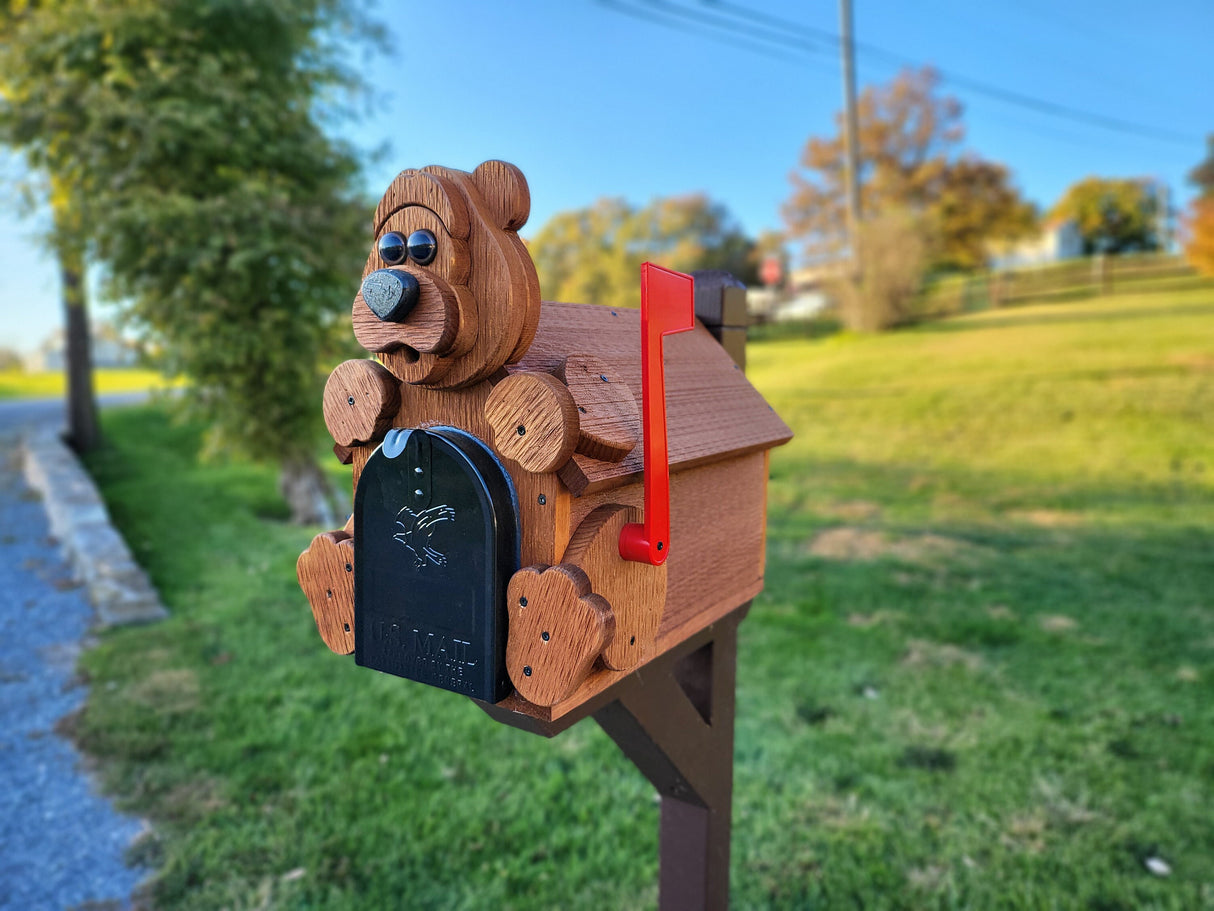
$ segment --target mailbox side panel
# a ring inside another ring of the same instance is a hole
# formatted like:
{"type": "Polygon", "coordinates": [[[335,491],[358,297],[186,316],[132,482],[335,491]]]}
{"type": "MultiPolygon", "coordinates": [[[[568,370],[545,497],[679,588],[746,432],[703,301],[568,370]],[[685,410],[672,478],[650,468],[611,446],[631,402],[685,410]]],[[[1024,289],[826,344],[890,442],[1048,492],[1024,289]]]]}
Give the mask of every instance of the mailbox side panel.
{"type": "MultiPolygon", "coordinates": [[[[676,473],[672,478],[672,531],[668,573],[667,598],[653,656],[657,657],[753,598],[762,589],[765,552],[767,453],[761,452],[676,473]]],[[[594,671],[570,698],[550,708],[535,706],[513,695],[501,706],[545,720],[554,720],[573,710],[629,674],[600,668],[594,671]]],[[[643,485],[635,484],[572,500],[573,526],[598,506],[611,503],[641,507],[643,496],[643,485]]]]}
{"type": "MultiPolygon", "coordinates": [[[[671,478],[672,541],[668,567],[667,599],[659,629],[659,647],[663,650],[673,644],[662,642],[688,627],[688,631],[701,628],[752,597],[763,587],[768,453],[760,452],[676,473],[671,478]]],[[[643,485],[633,485],[572,500],[572,527],[597,507],[611,503],[643,507],[643,485]]]]}

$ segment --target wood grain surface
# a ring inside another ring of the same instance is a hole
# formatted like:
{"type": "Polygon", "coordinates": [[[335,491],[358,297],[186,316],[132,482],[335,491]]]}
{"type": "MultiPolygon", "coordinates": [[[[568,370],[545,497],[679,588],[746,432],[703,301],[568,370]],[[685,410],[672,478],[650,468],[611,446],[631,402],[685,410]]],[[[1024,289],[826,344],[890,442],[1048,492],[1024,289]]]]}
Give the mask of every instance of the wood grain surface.
{"type": "Polygon", "coordinates": [[[630,389],[612,368],[599,359],[586,354],[572,354],[560,364],[557,375],[568,387],[578,411],[579,433],[576,451],[592,459],[616,462],[623,460],[640,442],[642,430],[640,409],[630,389]]]}
{"type": "Polygon", "coordinates": [[[469,245],[472,262],[468,286],[478,307],[478,327],[476,340],[468,353],[454,360],[447,371],[431,384],[440,388],[462,388],[488,378],[506,363],[523,336],[531,303],[527,300],[531,287],[517,247],[509,239],[510,233],[500,228],[471,174],[444,168],[428,168],[426,172],[436,174],[458,189],[470,220],[469,245]]]}
{"type": "Polygon", "coordinates": [[[354,652],[354,545],[349,533],[343,530],[318,534],[297,560],[297,577],[300,585],[308,599],[321,639],[334,652],[345,656],[354,652]]]}
{"type": "MultiPolygon", "coordinates": [[[[692,469],[672,476],[672,527],[670,555],[666,565],[667,574],[665,606],[650,657],[661,655],[754,597],[762,590],[765,540],[765,495],[767,472],[767,452],[757,453],[692,469]]],[[[628,672],[608,669],[600,663],[594,666],[584,682],[570,696],[549,707],[534,705],[516,694],[499,703],[505,708],[546,720],[559,718],[624,677],[628,672]]],[[[613,497],[639,509],[643,493],[640,484],[610,492],[572,499],[572,521],[578,523],[613,497]]],[[[612,641],[620,640],[617,614],[617,629],[612,641]]]]}
{"type": "Polygon", "coordinates": [[[508,672],[520,696],[539,706],[550,706],[566,698],[583,682],[599,654],[612,638],[614,627],[613,612],[605,599],[591,591],[590,582],[585,573],[576,567],[563,564],[554,567],[534,566],[519,570],[510,580],[507,598],[509,630],[506,658],[508,672]]]}
{"type": "MultiPolygon", "coordinates": [[[[787,442],[793,434],[705,328],[701,327],[665,338],[668,439],[672,474],[717,460],[763,450],[787,442]]],[[[595,306],[545,302],[539,331],[525,358],[513,369],[556,371],[571,352],[587,353],[609,365],[628,386],[639,403],[641,396],[639,312],[595,306]]],[[[560,477],[576,497],[640,481],[644,462],[640,445],[620,462],[606,462],[578,454],[560,470],[560,477]]]]}
{"type": "Polygon", "coordinates": [[[445,282],[436,281],[435,277],[418,268],[395,267],[389,271],[411,274],[418,284],[419,291],[417,304],[401,322],[382,321],[365,302],[361,286],[355,297],[351,316],[354,335],[361,346],[371,352],[389,351],[402,346],[408,346],[423,354],[445,354],[455,342],[459,328],[460,308],[455,289],[445,282]]]}
{"type": "Polygon", "coordinates": [[[545,373],[517,373],[499,382],[493,389],[486,402],[485,417],[493,431],[492,446],[501,456],[517,462],[528,471],[540,473],[553,471],[569,460],[578,442],[578,411],[570,392],[557,378],[545,373]]]}
{"type": "Polygon", "coordinates": [[[530,206],[530,196],[528,184],[520,169],[515,165],[499,160],[492,160],[481,163],[472,173],[472,177],[488,209],[493,215],[497,226],[505,230],[516,231],[525,225],[529,216],[530,206]]]}
{"type": "Polygon", "coordinates": [[[323,416],[328,431],[338,446],[349,447],[382,439],[400,407],[399,382],[388,370],[374,361],[362,359],[346,361],[333,370],[326,383],[323,398],[323,416]]]}
{"type": "MultiPolygon", "coordinates": [[[[431,354],[457,358],[471,349],[477,330],[477,316],[476,303],[467,286],[471,265],[471,257],[466,238],[453,237],[436,214],[423,206],[407,206],[392,214],[383,225],[377,236],[376,248],[364,272],[364,277],[375,269],[391,266],[378,257],[378,237],[389,232],[396,232],[407,238],[414,230],[425,229],[434,234],[437,244],[436,258],[424,267],[408,259],[402,266],[417,276],[431,276],[436,284],[447,286],[455,298],[458,317],[455,339],[444,349],[435,349],[431,354]]],[[[414,369],[423,374],[430,368],[419,366],[414,369]]],[[[427,349],[414,346],[415,350],[423,351],[427,349]]]]}
{"type": "Polygon", "coordinates": [[[444,176],[428,171],[408,169],[400,172],[390,185],[377,207],[374,219],[374,232],[378,236],[386,220],[399,209],[412,205],[424,206],[434,212],[442,221],[451,235],[458,238],[467,238],[469,230],[469,217],[460,194],[452,187],[444,176]]]}
{"type": "Polygon", "coordinates": [[[652,657],[654,641],[662,618],[667,592],[667,568],[624,560],[619,553],[620,529],[628,522],[642,522],[642,510],[630,507],[607,505],[595,510],[579,523],[571,538],[561,563],[580,567],[589,577],[593,591],[607,599],[615,616],[615,635],[603,652],[604,665],[613,670],[630,670],[652,657]]]}

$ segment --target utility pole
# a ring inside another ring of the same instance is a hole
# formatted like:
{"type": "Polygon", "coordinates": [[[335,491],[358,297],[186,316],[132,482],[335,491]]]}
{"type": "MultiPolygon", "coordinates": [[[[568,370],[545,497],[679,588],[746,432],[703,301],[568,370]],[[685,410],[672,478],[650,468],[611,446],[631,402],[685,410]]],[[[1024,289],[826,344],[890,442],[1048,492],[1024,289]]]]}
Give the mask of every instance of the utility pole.
{"type": "Polygon", "coordinates": [[[861,220],[859,182],[859,143],[854,54],[852,0],[840,0],[840,23],[845,113],[845,168],[848,235],[853,273],[859,271],[859,228],[861,220]]]}
{"type": "Polygon", "coordinates": [[[1172,244],[1172,228],[1170,188],[1164,179],[1158,177],[1156,181],[1157,201],[1157,238],[1161,252],[1170,253],[1172,244]]]}

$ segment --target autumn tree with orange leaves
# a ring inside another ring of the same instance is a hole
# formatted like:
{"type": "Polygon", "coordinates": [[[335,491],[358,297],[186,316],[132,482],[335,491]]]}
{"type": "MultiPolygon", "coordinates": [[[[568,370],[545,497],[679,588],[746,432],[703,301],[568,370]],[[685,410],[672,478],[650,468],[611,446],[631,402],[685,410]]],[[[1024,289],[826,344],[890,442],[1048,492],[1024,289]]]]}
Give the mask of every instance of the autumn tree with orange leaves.
{"type": "Polygon", "coordinates": [[[1200,195],[1192,202],[1189,215],[1186,220],[1187,241],[1185,248],[1187,258],[1197,269],[1208,275],[1214,275],[1214,134],[1208,138],[1208,153],[1206,159],[1190,172],[1190,181],[1198,186],[1200,195]]]}
{"type": "MultiPolygon", "coordinates": [[[[866,88],[858,102],[860,208],[862,220],[888,216],[913,220],[925,246],[931,269],[971,269],[986,263],[988,241],[1021,236],[1035,225],[1035,209],[1020,197],[1005,167],[961,150],[964,133],[961,102],[939,92],[940,76],[932,69],[904,70],[888,85],[866,88]]],[[[809,138],[796,171],[790,176],[794,191],[782,209],[790,238],[801,241],[808,261],[838,260],[847,250],[843,121],[840,113],[836,136],[809,138]]]]}

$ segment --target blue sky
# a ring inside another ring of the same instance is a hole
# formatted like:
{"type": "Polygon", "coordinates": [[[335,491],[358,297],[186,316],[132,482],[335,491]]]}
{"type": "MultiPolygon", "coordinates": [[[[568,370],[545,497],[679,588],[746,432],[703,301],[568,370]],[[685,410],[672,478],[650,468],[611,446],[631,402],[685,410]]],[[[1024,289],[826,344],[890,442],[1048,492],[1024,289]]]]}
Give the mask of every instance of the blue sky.
{"type": "MultiPolygon", "coordinates": [[[[532,190],[532,218],[523,235],[536,231],[551,214],[611,195],[642,202],[652,197],[701,190],[727,205],[749,233],[780,225],[779,209],[806,137],[829,133],[842,96],[837,54],[824,42],[818,54],[740,47],[744,25],[722,40],[629,17],[593,0],[431,0],[423,3],[382,1],[377,14],[388,25],[392,54],[367,57],[363,66],[374,91],[362,118],[341,128],[363,150],[387,149],[366,167],[367,191],[377,196],[398,169],[435,163],[469,169],[486,158],[504,158],[522,167],[532,190]]],[[[1048,207],[1073,180],[1089,175],[1162,177],[1183,202],[1191,195],[1183,177],[1204,156],[1203,136],[1214,131],[1214,93],[1209,90],[1209,41],[1214,32],[1214,4],[1206,0],[1101,0],[1016,0],[979,4],[954,0],[854,0],[857,41],[963,78],[1186,137],[1173,142],[1108,130],[999,102],[946,80],[944,88],[964,103],[968,149],[1008,165],[1026,196],[1048,207]]],[[[30,237],[45,219],[17,219],[12,192],[0,187],[0,346],[32,347],[59,323],[58,286],[52,264],[30,237]]],[[[835,0],[735,0],[738,6],[836,32],[839,14],[835,0]]],[[[860,86],[889,81],[898,68],[861,49],[858,60],[860,86]]],[[[720,16],[723,6],[700,0],[618,0],[618,5],[650,11],[671,4],[720,16]]],[[[0,181],[16,174],[12,166],[0,168],[0,181]]]]}

